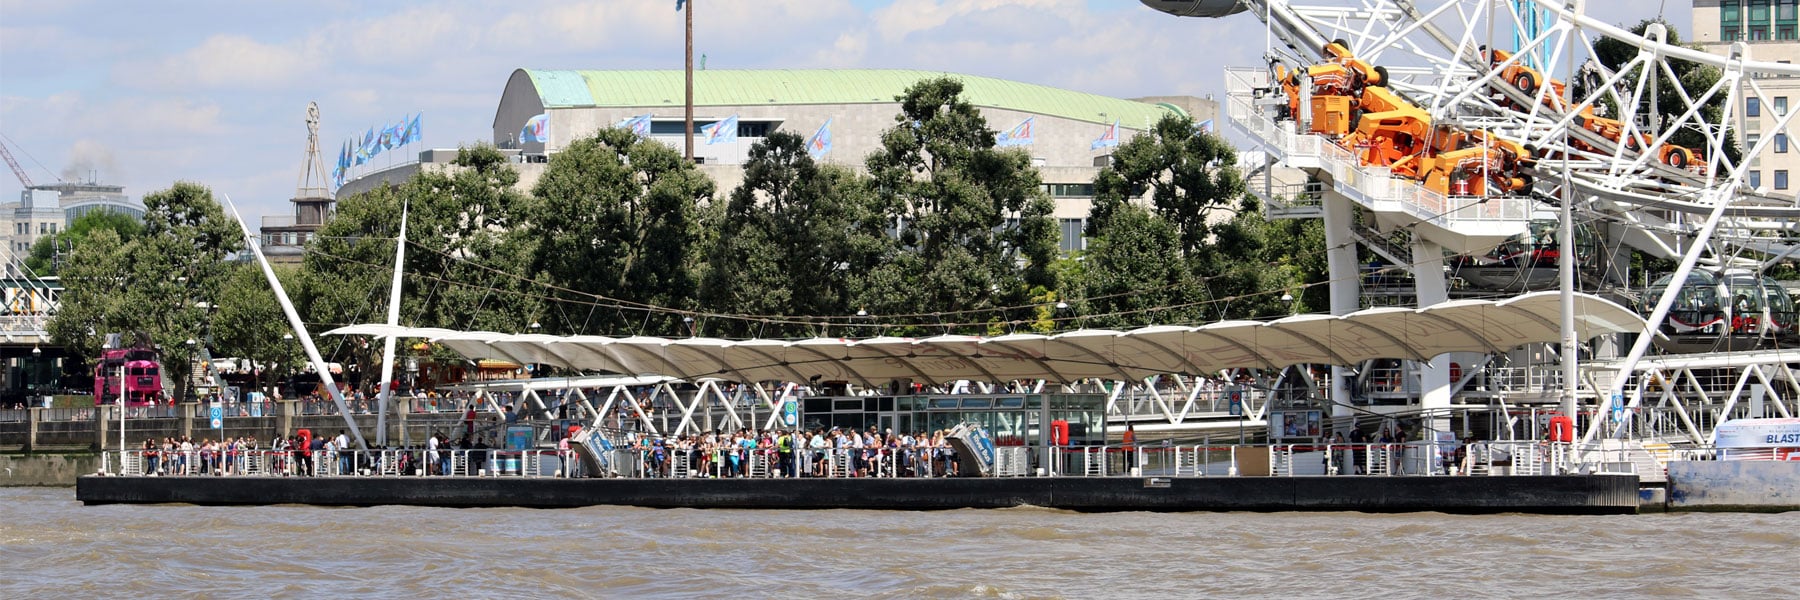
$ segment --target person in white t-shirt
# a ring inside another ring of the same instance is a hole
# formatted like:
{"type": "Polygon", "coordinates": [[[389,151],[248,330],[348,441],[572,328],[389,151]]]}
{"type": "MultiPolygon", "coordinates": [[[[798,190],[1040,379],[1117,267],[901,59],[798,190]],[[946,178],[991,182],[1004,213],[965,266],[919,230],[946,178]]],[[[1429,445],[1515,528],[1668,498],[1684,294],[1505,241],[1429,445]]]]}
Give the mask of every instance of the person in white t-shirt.
{"type": "Polygon", "coordinates": [[[439,475],[443,474],[440,463],[439,442],[439,436],[434,434],[428,438],[426,445],[426,475],[439,475]]]}

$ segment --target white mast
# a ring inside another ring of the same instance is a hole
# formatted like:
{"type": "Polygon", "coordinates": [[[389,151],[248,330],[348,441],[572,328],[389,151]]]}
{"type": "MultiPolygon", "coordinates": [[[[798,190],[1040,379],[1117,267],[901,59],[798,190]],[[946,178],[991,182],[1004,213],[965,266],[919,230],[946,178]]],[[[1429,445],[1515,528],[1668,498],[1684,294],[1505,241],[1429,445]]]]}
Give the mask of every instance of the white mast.
{"type": "Polygon", "coordinates": [[[335,381],[332,377],[328,366],[322,358],[279,280],[260,248],[260,241],[250,230],[228,195],[220,193],[241,227],[247,247],[253,252],[293,330],[319,375],[321,383],[335,403],[360,449],[369,448],[335,381]]]}
{"type": "MultiPolygon", "coordinates": [[[[380,381],[382,386],[378,401],[378,415],[377,444],[386,446],[386,419],[393,390],[392,382],[397,338],[391,335],[385,338],[382,373],[380,381]]],[[[396,245],[396,256],[392,279],[386,324],[390,327],[396,327],[398,323],[403,268],[405,257],[406,231],[409,205],[403,204],[402,220],[396,245]]]]}

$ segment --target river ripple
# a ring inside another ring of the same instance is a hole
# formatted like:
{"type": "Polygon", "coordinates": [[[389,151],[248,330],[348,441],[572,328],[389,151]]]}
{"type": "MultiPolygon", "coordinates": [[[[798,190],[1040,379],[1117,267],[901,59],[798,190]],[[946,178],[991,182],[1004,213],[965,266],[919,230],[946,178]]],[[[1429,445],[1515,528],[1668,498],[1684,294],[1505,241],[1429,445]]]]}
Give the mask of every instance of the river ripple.
{"type": "Polygon", "coordinates": [[[1201,598],[1234,597],[1324,598],[1499,597],[1792,597],[1800,552],[1800,513],[1582,516],[1313,513],[1079,513],[1032,508],[935,512],[675,510],[606,507],[549,510],[511,509],[133,506],[81,506],[70,488],[0,488],[0,598],[228,597],[689,598],[703,597],[872,598],[1201,598]]]}

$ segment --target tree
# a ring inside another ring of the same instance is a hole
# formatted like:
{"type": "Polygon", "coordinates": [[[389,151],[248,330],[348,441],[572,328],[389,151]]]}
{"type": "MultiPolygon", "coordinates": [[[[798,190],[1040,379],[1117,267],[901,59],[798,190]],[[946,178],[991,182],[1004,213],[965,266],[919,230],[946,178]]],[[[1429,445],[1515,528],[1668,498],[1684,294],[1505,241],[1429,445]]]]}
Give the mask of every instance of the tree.
{"type": "Polygon", "coordinates": [[[516,232],[531,249],[530,272],[542,274],[547,283],[579,294],[559,303],[543,319],[547,330],[554,332],[624,332],[641,328],[646,334],[686,333],[680,315],[665,311],[631,311],[587,305],[595,301],[583,294],[596,294],[630,303],[682,309],[693,309],[698,286],[697,272],[703,238],[699,217],[702,205],[710,201],[714,188],[711,180],[667,144],[639,138],[627,130],[612,128],[574,142],[554,156],[532,192],[537,200],[528,225],[516,232]]]}
{"type": "MultiPolygon", "coordinates": [[[[1316,238],[1308,238],[1302,229],[1299,234],[1290,234],[1286,228],[1274,224],[1263,217],[1257,200],[1246,195],[1241,197],[1237,214],[1232,219],[1212,225],[1210,241],[1198,248],[1189,258],[1189,268],[1203,283],[1212,306],[1197,316],[1202,320],[1250,319],[1286,316],[1295,308],[1279,298],[1299,292],[1304,281],[1325,281],[1321,227],[1316,238]],[[1301,264],[1302,256],[1311,261],[1301,264]],[[1289,247],[1288,242],[1301,242],[1289,247]]],[[[1307,300],[1320,301],[1319,294],[1312,294],[1307,300]]]]}
{"type": "Polygon", "coordinates": [[[1156,213],[1176,227],[1182,255],[1192,255],[1211,235],[1210,226],[1219,210],[1231,211],[1247,189],[1235,166],[1236,152],[1222,137],[1197,130],[1190,116],[1165,115],[1150,131],[1133,137],[1116,150],[1113,162],[1096,177],[1094,206],[1089,225],[1091,233],[1103,229],[1115,208],[1148,190],[1150,205],[1156,213]]]}
{"type": "Polygon", "coordinates": [[[1113,208],[1104,228],[1098,232],[1085,257],[1084,300],[1073,305],[1080,313],[1093,315],[1082,324],[1087,327],[1128,328],[1152,324],[1187,321],[1200,311],[1192,307],[1164,308],[1191,303],[1203,297],[1181,256],[1179,236],[1175,225],[1135,204],[1123,204],[1113,208]]]}
{"type": "MultiPolygon", "coordinates": [[[[1695,97],[1715,85],[1722,76],[1720,70],[1714,67],[1676,58],[1662,58],[1654,62],[1664,64],[1679,80],[1670,80],[1668,73],[1657,69],[1656,90],[1646,90],[1646,96],[1654,98],[1656,111],[1663,119],[1671,120],[1687,112],[1691,106],[1683,96],[1695,97]]],[[[1616,71],[1639,54],[1639,48],[1624,41],[1602,36],[1593,42],[1596,60],[1609,71],[1616,71]]],[[[1638,89],[1641,70],[1635,69],[1616,84],[1617,96],[1603,96],[1601,104],[1607,115],[1617,118],[1622,114],[1619,99],[1630,100],[1632,91],[1638,89]]],[[[1689,125],[1671,135],[1669,142],[1703,153],[1711,150],[1705,134],[1689,125]]],[[[1728,96],[1721,91],[1705,103],[1700,112],[1700,119],[1707,123],[1722,124],[1724,105],[1728,96]]],[[[1661,23],[1666,29],[1666,44],[1681,46],[1681,36],[1676,28],[1661,18],[1642,20],[1630,29],[1631,33],[1642,37],[1652,23],[1661,23]]],[[[1738,146],[1734,132],[1727,129],[1724,144],[1725,159],[1734,164],[1741,160],[1742,149],[1738,146]]],[[[1576,82],[1574,93],[1579,97],[1590,95],[1601,80],[1583,77],[1576,82]]]]}
{"type": "MultiPolygon", "coordinates": [[[[463,148],[449,170],[421,172],[398,189],[399,196],[410,203],[409,239],[418,241],[409,248],[406,284],[416,292],[403,297],[402,317],[411,316],[420,326],[499,331],[524,331],[543,305],[535,296],[543,291],[527,277],[533,238],[520,234],[527,229],[534,200],[515,189],[519,174],[507,164],[507,158],[490,145],[463,148]]],[[[391,256],[377,264],[392,265],[391,256]]]]}
{"type": "Polygon", "coordinates": [[[39,276],[56,275],[61,262],[94,231],[102,229],[111,230],[123,241],[131,241],[143,232],[143,224],[127,213],[99,209],[85,213],[69,224],[66,230],[39,239],[33,244],[25,261],[26,267],[39,276]]]}
{"type": "MultiPolygon", "coordinates": [[[[867,185],[848,169],[817,164],[807,153],[802,136],[777,131],[751,147],[743,182],[732,194],[707,253],[707,266],[701,288],[701,305],[711,312],[782,316],[841,315],[853,312],[853,289],[858,275],[872,270],[892,243],[878,214],[872,210],[867,185]]],[[[812,333],[806,326],[778,323],[765,326],[749,321],[730,321],[712,326],[713,333],[734,336],[797,336],[812,333]]]]}
{"type": "MultiPolygon", "coordinates": [[[[395,250],[403,203],[402,188],[386,185],[340,200],[333,216],[308,243],[297,278],[299,285],[287,288],[314,337],[324,330],[347,325],[385,321],[395,250]]],[[[360,374],[375,359],[371,345],[357,338],[316,338],[324,360],[352,366],[349,371],[360,374]]],[[[409,253],[407,275],[422,274],[415,254],[425,254],[415,248],[409,253]]],[[[414,282],[411,290],[438,290],[442,284],[437,281],[414,282]]],[[[287,326],[284,318],[280,325],[285,334],[287,326]]],[[[403,320],[403,324],[415,325],[419,322],[403,320]]],[[[403,318],[416,313],[403,312],[403,318]]],[[[261,287],[268,288],[265,277],[261,287]]],[[[281,350],[292,353],[291,347],[281,350]]]]}
{"type": "MultiPolygon", "coordinates": [[[[884,314],[919,313],[952,313],[956,315],[980,315],[983,309],[1026,302],[1034,288],[1055,289],[1051,264],[1056,256],[1056,227],[1050,216],[1055,207],[1041,188],[1041,179],[1024,151],[995,149],[995,135],[975,107],[960,97],[962,83],[949,77],[919,81],[896,99],[902,104],[894,126],[883,133],[881,146],[865,160],[884,222],[897,224],[899,247],[867,275],[856,294],[856,303],[884,314]]],[[[985,316],[990,320],[1031,318],[1030,314],[985,316]]]]}
{"type": "MultiPolygon", "coordinates": [[[[212,339],[222,355],[248,359],[261,368],[262,384],[274,385],[276,372],[269,367],[276,363],[287,363],[293,358],[290,346],[294,342],[283,338],[290,332],[289,323],[259,265],[244,263],[234,266],[222,288],[212,322],[212,339]]],[[[295,267],[276,264],[275,269],[285,288],[296,289],[299,275],[295,267]]]]}
{"type": "Polygon", "coordinates": [[[63,303],[47,327],[55,340],[82,356],[96,356],[103,333],[145,332],[162,353],[164,367],[176,384],[176,397],[187,398],[189,379],[186,374],[206,337],[209,305],[216,301],[231,265],[225,259],[242,248],[242,231],[234,220],[228,219],[208,188],[191,182],[177,182],[173,187],[144,196],[146,211],[143,236],[128,242],[117,241],[117,233],[95,231],[86,247],[78,247],[65,268],[63,303]]]}
{"type": "MultiPolygon", "coordinates": [[[[1111,326],[1157,322],[1174,322],[1279,316],[1297,308],[1281,301],[1283,293],[1295,294],[1306,284],[1326,281],[1322,227],[1299,221],[1267,222],[1235,168],[1235,151],[1218,136],[1196,130],[1188,117],[1166,116],[1150,130],[1120,145],[1112,164],[1095,176],[1095,197],[1087,229],[1093,239],[1086,279],[1076,295],[1092,299],[1075,304],[1084,315],[1124,311],[1131,314],[1093,320],[1111,326]],[[1156,264],[1163,250],[1163,226],[1174,232],[1176,255],[1165,260],[1185,271],[1183,276],[1172,275],[1156,264]],[[1142,212],[1134,199],[1148,193],[1148,212],[1142,212]],[[1138,289],[1132,297],[1105,298],[1138,289]]],[[[1300,310],[1326,306],[1323,294],[1296,294],[1300,310]]]]}
{"type": "Polygon", "coordinates": [[[64,289],[57,312],[46,324],[49,336],[78,357],[99,357],[105,333],[133,333],[137,324],[130,322],[133,313],[126,309],[132,302],[129,297],[132,281],[125,269],[130,263],[125,242],[112,229],[99,229],[87,236],[85,242],[75,248],[59,272],[64,289]]]}

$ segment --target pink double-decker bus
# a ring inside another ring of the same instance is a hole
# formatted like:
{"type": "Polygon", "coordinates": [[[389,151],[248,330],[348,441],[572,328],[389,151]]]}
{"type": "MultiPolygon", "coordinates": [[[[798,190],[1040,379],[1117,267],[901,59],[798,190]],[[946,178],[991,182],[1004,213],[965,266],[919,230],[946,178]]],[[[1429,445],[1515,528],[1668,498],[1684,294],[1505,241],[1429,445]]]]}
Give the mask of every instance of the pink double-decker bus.
{"type": "Polygon", "coordinates": [[[122,389],[128,406],[145,406],[155,404],[160,398],[163,390],[157,353],[153,350],[138,348],[106,349],[95,368],[94,385],[96,405],[118,403],[122,389]],[[121,383],[121,369],[124,377],[121,383]]]}

